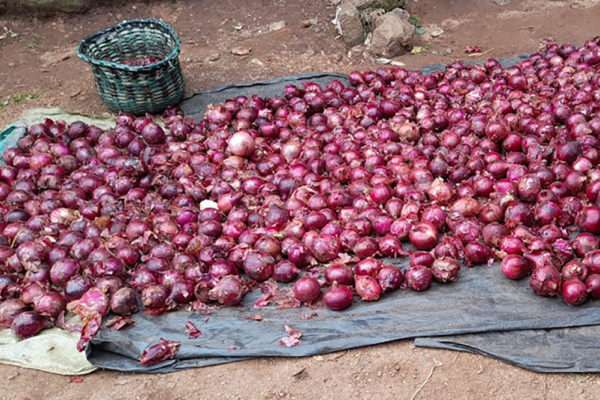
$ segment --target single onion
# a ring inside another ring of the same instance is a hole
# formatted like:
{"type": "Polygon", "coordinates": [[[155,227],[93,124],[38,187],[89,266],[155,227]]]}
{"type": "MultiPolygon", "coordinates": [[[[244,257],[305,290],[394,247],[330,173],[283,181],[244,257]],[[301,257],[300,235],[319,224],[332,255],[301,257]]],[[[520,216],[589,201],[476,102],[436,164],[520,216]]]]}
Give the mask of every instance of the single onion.
{"type": "Polygon", "coordinates": [[[421,265],[417,265],[409,268],[405,275],[406,280],[408,287],[415,291],[419,292],[427,290],[430,288],[432,282],[433,276],[431,269],[421,265]]]}
{"type": "Polygon", "coordinates": [[[587,292],[587,287],[585,283],[578,279],[573,278],[567,280],[562,283],[562,297],[564,302],[570,305],[579,305],[583,303],[587,300],[588,293],[587,292]]]}
{"type": "Polygon", "coordinates": [[[377,279],[367,275],[357,275],[355,279],[355,287],[356,291],[360,298],[364,301],[376,301],[380,298],[383,291],[377,279]]]}
{"type": "Polygon", "coordinates": [[[293,293],[296,299],[304,303],[312,303],[320,297],[321,293],[320,285],[316,279],[311,277],[302,277],[295,282],[293,286],[293,293]]]}
{"type": "Polygon", "coordinates": [[[514,254],[511,254],[504,257],[501,264],[501,270],[504,275],[509,279],[515,280],[519,280],[526,277],[531,273],[532,268],[531,264],[528,259],[522,256],[514,254]]]}
{"type": "Polygon", "coordinates": [[[431,271],[434,279],[438,282],[443,283],[453,282],[457,280],[460,269],[460,265],[455,259],[448,257],[442,257],[437,259],[436,259],[431,267],[431,271]]]}
{"type": "Polygon", "coordinates": [[[11,327],[15,335],[23,339],[37,335],[37,334],[48,326],[48,322],[44,318],[34,311],[26,311],[22,312],[15,317],[12,322],[11,327]]]}
{"type": "Polygon", "coordinates": [[[346,309],[352,305],[353,296],[352,291],[348,286],[343,285],[339,285],[335,282],[330,289],[324,294],[323,299],[326,306],[330,309],[336,311],[341,311],[346,309]]]}
{"type": "Polygon", "coordinates": [[[550,297],[555,296],[559,293],[561,280],[560,278],[560,274],[554,266],[547,264],[534,269],[530,278],[530,286],[537,295],[550,297]]]}
{"type": "Polygon", "coordinates": [[[383,291],[383,292],[387,292],[397,290],[402,284],[404,280],[404,276],[401,270],[397,268],[390,265],[383,265],[379,271],[377,275],[377,279],[383,291]]]}

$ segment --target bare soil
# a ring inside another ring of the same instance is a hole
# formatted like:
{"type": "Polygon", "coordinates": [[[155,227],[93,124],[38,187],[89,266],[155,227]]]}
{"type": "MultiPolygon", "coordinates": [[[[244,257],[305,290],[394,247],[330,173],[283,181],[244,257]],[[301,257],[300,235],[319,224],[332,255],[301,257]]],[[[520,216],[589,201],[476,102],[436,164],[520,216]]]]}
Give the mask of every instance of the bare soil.
{"type": "MultiPolygon", "coordinates": [[[[97,96],[89,67],[75,56],[73,49],[84,36],[124,19],[139,17],[160,17],[173,24],[182,38],[181,60],[189,94],[225,83],[256,80],[309,71],[345,71],[379,66],[360,51],[347,51],[331,23],[336,7],[327,0],[296,1],[292,0],[246,0],[194,1],[188,0],[144,3],[124,1],[123,5],[99,8],[84,15],[43,19],[0,17],[0,126],[14,120],[24,109],[42,106],[57,106],[71,112],[100,116],[107,112],[97,96]],[[248,56],[235,56],[231,51],[236,46],[251,48],[248,56]],[[272,32],[268,25],[285,20],[285,27],[272,32]]],[[[535,374],[485,357],[447,351],[416,349],[408,340],[358,350],[298,359],[261,359],[164,375],[136,375],[102,372],[76,379],[0,365],[0,400],[51,399],[309,399],[481,399],[598,399],[600,379],[594,375],[535,374]]],[[[406,54],[395,59],[413,68],[437,62],[507,56],[536,50],[544,38],[579,44],[598,33],[600,18],[600,0],[549,1],[543,0],[513,1],[502,7],[490,0],[413,0],[409,9],[424,25],[437,24],[445,30],[441,36],[418,44],[425,48],[421,54],[406,54]],[[481,47],[483,54],[472,58],[463,52],[467,45],[481,47]]]]}

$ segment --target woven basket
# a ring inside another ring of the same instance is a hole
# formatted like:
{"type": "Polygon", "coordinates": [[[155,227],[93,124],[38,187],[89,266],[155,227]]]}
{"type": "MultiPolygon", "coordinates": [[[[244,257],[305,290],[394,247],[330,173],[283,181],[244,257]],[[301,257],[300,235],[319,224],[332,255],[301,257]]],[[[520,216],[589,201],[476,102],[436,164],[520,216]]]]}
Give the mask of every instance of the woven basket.
{"type": "Polygon", "coordinates": [[[179,62],[180,42],[176,32],[171,26],[163,21],[154,19],[127,20],[119,24],[89,36],[80,43],[77,53],[80,58],[91,65],[100,97],[111,110],[129,112],[134,114],[159,113],[167,107],[179,103],[184,95],[184,83],[179,62]],[[123,64],[128,60],[137,59],[151,55],[161,60],[152,64],[140,66],[134,66],[123,64]]]}

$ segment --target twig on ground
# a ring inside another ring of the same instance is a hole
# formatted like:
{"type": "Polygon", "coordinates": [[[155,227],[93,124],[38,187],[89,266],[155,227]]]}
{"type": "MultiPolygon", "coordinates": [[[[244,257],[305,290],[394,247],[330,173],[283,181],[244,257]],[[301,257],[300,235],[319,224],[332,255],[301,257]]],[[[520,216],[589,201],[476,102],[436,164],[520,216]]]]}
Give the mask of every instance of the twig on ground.
{"type": "Polygon", "coordinates": [[[443,364],[436,362],[435,362],[426,378],[417,389],[413,394],[410,399],[411,400],[415,400],[418,395],[425,386],[429,381],[431,379],[435,369],[443,364]]]}

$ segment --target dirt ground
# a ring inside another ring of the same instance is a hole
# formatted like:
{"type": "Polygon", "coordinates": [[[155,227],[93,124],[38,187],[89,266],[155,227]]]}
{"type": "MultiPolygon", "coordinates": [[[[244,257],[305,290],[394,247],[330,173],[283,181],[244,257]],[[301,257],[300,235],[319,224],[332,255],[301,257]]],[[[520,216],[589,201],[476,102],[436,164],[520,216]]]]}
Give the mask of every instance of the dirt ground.
{"type": "MultiPolygon", "coordinates": [[[[107,112],[96,95],[92,77],[88,67],[75,56],[73,49],[82,37],[121,20],[136,17],[160,17],[174,24],[182,39],[181,59],[189,93],[227,83],[253,80],[309,71],[347,71],[377,66],[374,60],[364,57],[361,51],[347,51],[331,23],[336,7],[327,0],[296,1],[292,0],[208,0],[141,3],[125,1],[123,6],[100,8],[82,16],[65,16],[42,20],[23,17],[0,17],[0,126],[14,120],[24,109],[40,106],[57,106],[71,112],[98,115],[107,112]],[[235,56],[230,50],[238,46],[252,49],[248,56],[235,56]],[[285,21],[284,28],[272,31],[273,22],[285,21]]],[[[492,398],[497,399],[598,399],[600,378],[593,375],[534,374],[484,357],[446,351],[416,349],[409,341],[303,359],[263,359],[157,376],[97,372],[79,380],[0,365],[0,400],[11,399],[195,399],[425,399],[433,398],[456,399],[492,398]]],[[[424,25],[437,24],[445,30],[440,37],[419,43],[425,50],[419,54],[408,54],[394,59],[412,67],[461,59],[478,59],[464,54],[465,45],[480,46],[484,54],[478,58],[508,56],[517,53],[535,51],[544,38],[553,38],[561,42],[579,43],[599,33],[600,0],[548,1],[544,0],[512,1],[502,7],[491,0],[410,0],[410,10],[424,25]]]]}

